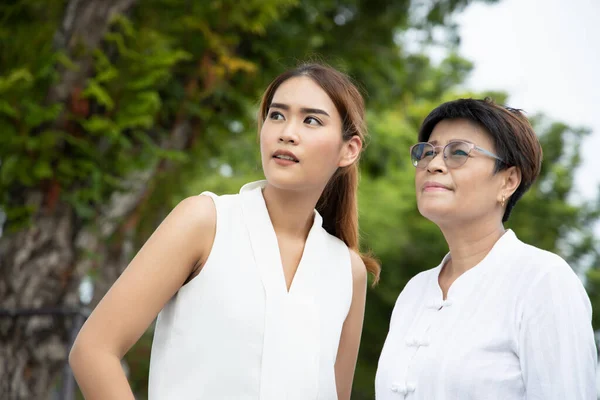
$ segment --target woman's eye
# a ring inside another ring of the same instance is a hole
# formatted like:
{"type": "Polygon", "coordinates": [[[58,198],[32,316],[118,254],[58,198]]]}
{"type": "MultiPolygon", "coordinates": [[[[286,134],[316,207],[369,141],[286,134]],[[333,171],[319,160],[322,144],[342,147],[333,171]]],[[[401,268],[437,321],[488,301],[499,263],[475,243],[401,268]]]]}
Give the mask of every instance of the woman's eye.
{"type": "Polygon", "coordinates": [[[310,125],[317,125],[321,126],[323,124],[319,120],[313,117],[307,117],[304,122],[310,125]]]}
{"type": "Polygon", "coordinates": [[[463,150],[459,149],[456,149],[452,151],[452,155],[455,156],[466,156],[469,154],[463,150]]]}
{"type": "Polygon", "coordinates": [[[426,151],[425,153],[424,151],[423,157],[433,157],[435,155],[434,151],[426,151]]]}
{"type": "Polygon", "coordinates": [[[280,112],[274,111],[269,114],[269,119],[274,120],[282,120],[284,119],[283,115],[280,112]]]}

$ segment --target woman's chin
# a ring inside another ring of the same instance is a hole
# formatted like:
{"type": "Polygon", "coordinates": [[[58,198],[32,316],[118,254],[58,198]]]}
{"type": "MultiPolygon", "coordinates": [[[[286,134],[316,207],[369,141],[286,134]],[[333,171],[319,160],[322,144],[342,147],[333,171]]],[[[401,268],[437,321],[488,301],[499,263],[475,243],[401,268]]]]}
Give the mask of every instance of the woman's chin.
{"type": "Polygon", "coordinates": [[[453,218],[453,209],[450,205],[444,204],[419,204],[418,209],[421,215],[431,221],[438,225],[449,220],[453,218]]]}
{"type": "Polygon", "coordinates": [[[285,173],[283,174],[277,172],[273,173],[266,174],[266,179],[269,185],[277,189],[287,191],[303,191],[311,190],[315,187],[318,187],[313,182],[306,180],[303,176],[299,176],[299,174],[289,174],[285,173]]]}
{"type": "Polygon", "coordinates": [[[266,179],[270,185],[283,189],[289,189],[297,186],[301,186],[303,182],[301,175],[298,171],[282,170],[274,168],[265,168],[264,172],[266,179]]]}
{"type": "Polygon", "coordinates": [[[311,190],[321,190],[325,187],[327,177],[299,170],[286,169],[270,168],[265,168],[264,173],[269,185],[282,190],[302,191],[311,190]]]}

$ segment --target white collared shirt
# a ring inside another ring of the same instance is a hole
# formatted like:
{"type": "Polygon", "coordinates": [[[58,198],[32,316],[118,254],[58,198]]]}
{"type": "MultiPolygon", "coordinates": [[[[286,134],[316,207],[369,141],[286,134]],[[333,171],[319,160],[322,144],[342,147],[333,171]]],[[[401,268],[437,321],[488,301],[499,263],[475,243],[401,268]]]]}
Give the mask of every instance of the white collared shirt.
{"type": "Polygon", "coordinates": [[[406,286],[398,298],[392,314],[390,328],[379,362],[375,384],[376,400],[596,400],[596,376],[597,354],[591,322],[591,304],[580,280],[566,262],[557,255],[522,243],[510,229],[504,234],[484,260],[458,278],[451,286],[444,302],[437,278],[449,255],[435,268],[418,274],[406,286]]]}

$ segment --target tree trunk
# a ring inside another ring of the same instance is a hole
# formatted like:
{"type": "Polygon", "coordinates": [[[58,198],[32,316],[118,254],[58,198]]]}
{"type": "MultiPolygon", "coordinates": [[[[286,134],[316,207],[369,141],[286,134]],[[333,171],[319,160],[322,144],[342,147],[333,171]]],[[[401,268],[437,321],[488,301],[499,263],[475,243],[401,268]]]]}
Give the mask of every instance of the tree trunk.
{"type": "MultiPolygon", "coordinates": [[[[50,392],[58,374],[65,366],[74,314],[70,312],[80,307],[78,291],[80,278],[94,266],[105,272],[114,280],[123,267],[127,255],[122,252],[127,246],[120,245],[111,253],[106,241],[118,228],[119,222],[137,206],[145,191],[146,184],[154,171],[145,171],[138,176],[129,193],[114,197],[100,213],[101,217],[95,225],[101,229],[80,226],[72,208],[60,200],[48,201],[49,196],[57,198],[55,190],[30,189],[24,196],[29,204],[39,210],[32,218],[30,227],[13,234],[0,235],[0,356],[0,399],[50,399],[50,392]],[[110,254],[96,259],[93,254],[110,254]]],[[[75,70],[60,68],[61,80],[49,91],[48,102],[66,102],[83,86],[91,71],[92,62],[89,51],[77,56],[72,50],[82,45],[88,50],[96,49],[107,30],[111,17],[116,13],[126,13],[136,0],[100,0],[94,1],[70,0],[66,7],[62,23],[53,40],[57,49],[65,51],[79,68],[75,70]]],[[[62,118],[55,122],[58,127],[62,127],[62,118]]]]}
{"type": "MultiPolygon", "coordinates": [[[[68,304],[77,304],[76,292],[71,289],[70,276],[75,260],[75,253],[73,244],[74,228],[73,214],[69,207],[59,204],[51,215],[40,215],[36,217],[32,227],[0,240],[0,307],[4,310],[45,310],[51,312],[50,308],[68,304]]],[[[43,394],[48,393],[54,377],[66,358],[66,325],[68,321],[59,316],[35,316],[21,315],[9,316],[3,315],[0,319],[0,355],[1,399],[24,399],[43,398],[43,394]]],[[[42,196],[38,193],[31,193],[30,202],[40,202],[42,196]]]]}

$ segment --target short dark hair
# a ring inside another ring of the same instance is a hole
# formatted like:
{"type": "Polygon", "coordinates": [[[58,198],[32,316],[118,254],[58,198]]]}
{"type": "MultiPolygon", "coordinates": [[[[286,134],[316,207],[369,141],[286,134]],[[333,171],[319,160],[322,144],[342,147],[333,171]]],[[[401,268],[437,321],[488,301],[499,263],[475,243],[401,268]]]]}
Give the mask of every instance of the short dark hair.
{"type": "Polygon", "coordinates": [[[426,117],[421,126],[418,137],[420,142],[427,142],[436,125],[443,120],[452,119],[466,119],[479,125],[489,134],[493,141],[496,154],[506,162],[496,161],[495,173],[513,166],[517,167],[521,172],[521,184],[509,199],[502,221],[507,221],[515,204],[532,185],[540,173],[543,153],[540,143],[529,121],[521,110],[496,104],[491,98],[482,99],[460,99],[444,103],[436,108],[426,117]]]}

